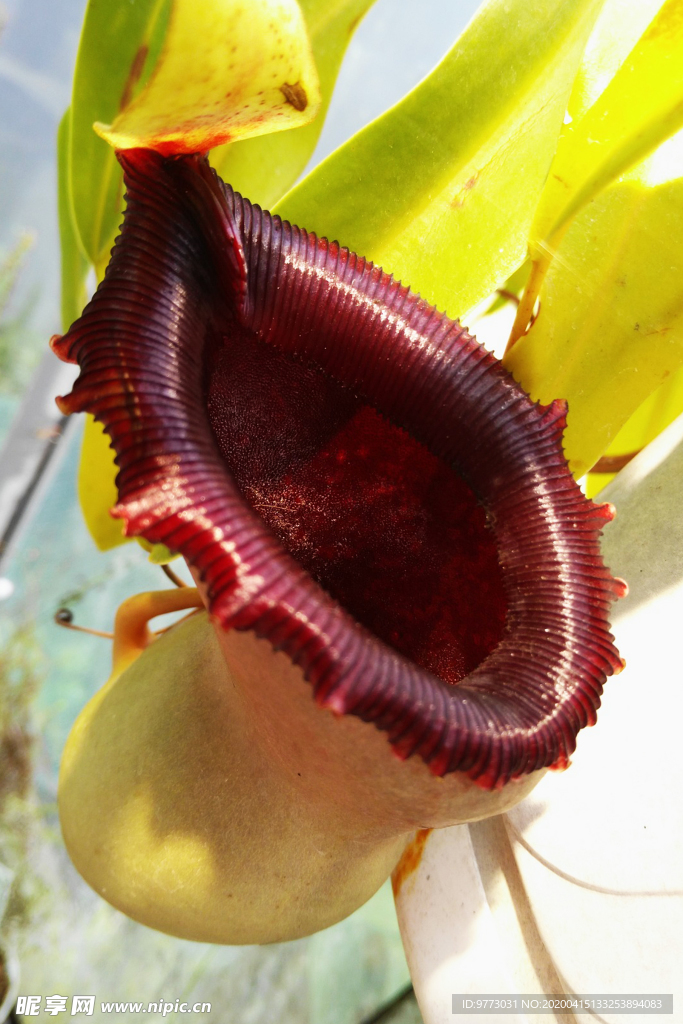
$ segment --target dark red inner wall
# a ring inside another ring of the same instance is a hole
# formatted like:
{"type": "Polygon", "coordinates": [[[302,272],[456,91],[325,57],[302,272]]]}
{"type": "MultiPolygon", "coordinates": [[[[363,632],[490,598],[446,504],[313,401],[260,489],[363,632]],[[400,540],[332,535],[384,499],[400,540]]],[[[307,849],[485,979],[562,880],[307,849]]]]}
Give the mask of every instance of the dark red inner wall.
{"type": "Polygon", "coordinates": [[[501,639],[507,609],[494,536],[470,488],[452,470],[404,432],[317,370],[308,368],[250,338],[231,335],[230,339],[218,339],[208,347],[206,382],[209,417],[221,451],[246,498],[288,550],[329,594],[378,637],[449,683],[455,683],[479,664],[501,639]]]}

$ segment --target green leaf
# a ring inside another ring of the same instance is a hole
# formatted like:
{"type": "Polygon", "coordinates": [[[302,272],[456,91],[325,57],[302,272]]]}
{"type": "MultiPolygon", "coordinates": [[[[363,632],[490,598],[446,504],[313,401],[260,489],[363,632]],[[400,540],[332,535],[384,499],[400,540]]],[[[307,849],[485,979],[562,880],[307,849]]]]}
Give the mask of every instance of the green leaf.
{"type": "Polygon", "coordinates": [[[116,149],[143,147],[156,149],[166,154],[203,152],[224,142],[308,124],[320,106],[317,75],[302,14],[296,0],[206,0],[173,0],[171,16],[164,44],[149,81],[134,99],[123,107],[111,124],[96,124],[96,130],[116,149]]]}
{"type": "Polygon", "coordinates": [[[570,91],[588,34],[603,0],[548,0],[530,5],[527,0],[493,0],[484,6],[440,65],[413,92],[320,165],[278,205],[278,212],[299,225],[338,240],[385,267],[441,307],[458,316],[482,300],[525,259],[530,226],[555,148],[570,91]]]}
{"type": "Polygon", "coordinates": [[[89,262],[81,250],[76,233],[73,218],[73,209],[69,187],[68,164],[70,137],[70,109],[63,116],[58,129],[57,146],[58,180],[58,211],[61,258],[61,316],[63,329],[67,330],[80,314],[86,301],[85,281],[89,266],[89,262]]]}
{"type": "Polygon", "coordinates": [[[79,48],[73,84],[71,138],[69,166],[70,192],[73,199],[74,219],[82,248],[96,267],[103,269],[121,220],[122,206],[122,176],[113,149],[92,130],[94,121],[111,122],[147,80],[155,64],[165,35],[171,7],[171,0],[137,0],[133,3],[116,0],[89,0],[79,48]]]}
{"type": "Polygon", "coordinates": [[[221,177],[253,202],[259,203],[263,208],[270,209],[293,184],[304,168],[314,149],[320,134],[344,53],[357,25],[374,0],[336,0],[335,4],[327,0],[301,0],[301,6],[307,25],[314,58],[318,71],[321,96],[321,107],[316,119],[307,125],[282,133],[263,135],[219,147],[211,153],[211,162],[221,177]]]}
{"type": "Polygon", "coordinates": [[[563,444],[573,472],[579,477],[596,462],[642,402],[683,364],[683,253],[680,243],[683,232],[683,176],[667,181],[667,170],[683,167],[683,132],[664,145],[653,157],[598,196],[569,226],[542,286],[540,313],[530,330],[508,353],[504,362],[533,397],[545,403],[560,396],[569,401],[568,425],[563,444]]]}

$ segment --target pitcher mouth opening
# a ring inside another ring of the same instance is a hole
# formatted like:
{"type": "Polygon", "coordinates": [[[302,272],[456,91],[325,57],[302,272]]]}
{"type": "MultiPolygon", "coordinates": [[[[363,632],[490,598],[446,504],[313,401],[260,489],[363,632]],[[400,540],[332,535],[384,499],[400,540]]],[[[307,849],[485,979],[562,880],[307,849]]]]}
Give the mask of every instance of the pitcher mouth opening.
{"type": "Polygon", "coordinates": [[[223,628],[251,629],[300,666],[320,704],[361,717],[386,732],[399,757],[418,753],[436,775],[459,770],[488,790],[541,768],[566,765],[580,728],[594,722],[605,677],[622,667],[606,619],[611,601],[625,591],[600,560],[599,531],[612,509],[586,501],[567,469],[561,446],[566,410],[562,402],[539,407],[464,329],[367,261],[252,206],[219,180],[202,156],[165,158],[151,151],[133,150],[119,155],[125,174],[128,207],[106,276],[83,315],[54,346],[59,356],[80,363],[81,375],[61,407],[67,412],[87,410],[103,423],[117,453],[119,501],[113,513],[125,520],[127,532],[179,551],[207,585],[210,612],[223,628]]]}
{"type": "Polygon", "coordinates": [[[503,636],[507,605],[495,537],[471,488],[447,464],[353,393],[312,365],[303,364],[262,342],[235,331],[208,346],[205,374],[205,400],[211,427],[226,464],[249,506],[263,519],[283,547],[326,593],[378,639],[449,684],[455,684],[485,660],[503,636]]]}

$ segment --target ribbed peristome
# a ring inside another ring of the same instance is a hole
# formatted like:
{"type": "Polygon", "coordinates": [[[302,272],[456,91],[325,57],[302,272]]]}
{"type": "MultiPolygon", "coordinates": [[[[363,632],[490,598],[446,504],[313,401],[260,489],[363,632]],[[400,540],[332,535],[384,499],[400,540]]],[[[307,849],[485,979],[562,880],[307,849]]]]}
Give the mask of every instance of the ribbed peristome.
{"type": "Polygon", "coordinates": [[[461,327],[375,266],[336,244],[287,224],[240,197],[218,179],[202,157],[165,159],[149,151],[130,151],[120,157],[125,173],[128,209],[105,278],[80,319],[54,345],[60,357],[80,363],[81,375],[61,406],[67,412],[87,410],[103,423],[117,455],[119,502],[113,513],[125,520],[127,531],[181,553],[207,584],[211,614],[227,629],[253,630],[301,667],[320,704],[375,724],[403,758],[416,752],[437,775],[460,770],[488,790],[540,768],[566,765],[581,727],[594,723],[605,678],[622,666],[609,631],[608,608],[625,589],[602,564],[598,533],[612,510],[586,500],[568,470],[561,446],[567,408],[559,400],[546,407],[534,404],[498,361],[461,327]],[[505,631],[495,650],[455,686],[449,685],[372,635],[341,608],[288,553],[258,514],[249,507],[217,445],[205,409],[204,362],[207,345],[237,328],[302,362],[317,365],[457,470],[472,488],[493,524],[508,605],[505,631]]]}

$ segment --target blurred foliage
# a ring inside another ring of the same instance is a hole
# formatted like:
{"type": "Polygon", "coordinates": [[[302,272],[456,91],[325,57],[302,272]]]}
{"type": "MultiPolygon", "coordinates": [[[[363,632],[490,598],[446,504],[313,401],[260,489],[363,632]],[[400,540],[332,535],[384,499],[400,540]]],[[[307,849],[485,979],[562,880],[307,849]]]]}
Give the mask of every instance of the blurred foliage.
{"type": "Polygon", "coordinates": [[[0,652],[0,867],[10,869],[14,877],[3,919],[0,923],[4,932],[26,916],[33,884],[29,877],[30,871],[26,855],[34,812],[31,788],[34,748],[34,735],[31,707],[40,685],[42,674],[42,657],[31,625],[26,625],[3,637],[0,652]]]}
{"type": "Polygon", "coordinates": [[[36,363],[39,349],[35,333],[31,332],[30,319],[34,296],[26,297],[18,310],[12,309],[12,300],[17,282],[25,263],[25,259],[33,244],[33,237],[25,232],[8,254],[0,257],[0,393],[20,395],[36,363]]]}

